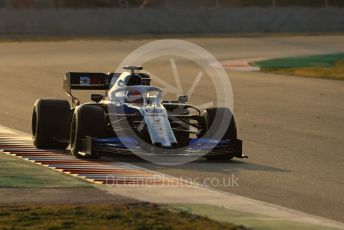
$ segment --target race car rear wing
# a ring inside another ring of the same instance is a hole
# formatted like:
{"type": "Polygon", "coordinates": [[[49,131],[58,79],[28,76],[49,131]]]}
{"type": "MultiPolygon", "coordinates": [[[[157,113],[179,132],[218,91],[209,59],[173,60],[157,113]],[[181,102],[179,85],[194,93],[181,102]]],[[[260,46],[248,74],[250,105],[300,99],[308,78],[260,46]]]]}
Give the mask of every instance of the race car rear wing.
{"type": "Polygon", "coordinates": [[[64,83],[64,89],[66,93],[70,92],[72,89],[79,90],[108,90],[110,86],[111,80],[114,75],[114,73],[94,73],[74,72],[69,72],[65,74],[64,83]]]}
{"type": "Polygon", "coordinates": [[[72,98],[72,102],[74,106],[75,105],[81,104],[80,103],[78,99],[72,95],[72,90],[104,90],[106,91],[110,89],[112,79],[116,77],[118,78],[120,74],[118,73],[101,73],[73,72],[69,72],[65,74],[64,80],[63,87],[66,94],[72,98]]]}

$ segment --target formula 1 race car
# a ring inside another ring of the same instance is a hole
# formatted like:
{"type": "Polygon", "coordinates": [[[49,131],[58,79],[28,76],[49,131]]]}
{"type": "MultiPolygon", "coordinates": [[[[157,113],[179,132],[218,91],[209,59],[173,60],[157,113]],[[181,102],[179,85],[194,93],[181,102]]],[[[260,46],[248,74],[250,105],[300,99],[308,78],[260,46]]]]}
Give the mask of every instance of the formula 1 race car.
{"type": "Polygon", "coordinates": [[[178,101],[162,101],[162,89],[150,85],[151,79],[148,74],[139,72],[144,68],[133,66],[127,66],[124,73],[92,73],[70,72],[65,75],[64,82],[65,93],[71,97],[72,107],[67,100],[38,99],[34,105],[32,119],[32,133],[34,145],[40,149],[65,149],[70,145],[72,154],[78,158],[88,157],[97,158],[104,152],[117,153],[123,151],[141,151],[145,150],[154,154],[152,148],[160,150],[174,150],[175,154],[190,152],[206,151],[205,157],[209,160],[222,160],[245,157],[242,153],[242,141],[237,138],[237,131],[234,117],[229,108],[209,108],[202,112],[194,106],[187,103],[188,96],[180,96],[178,101]],[[92,102],[81,104],[79,100],[72,94],[72,90],[105,90],[105,95],[92,93],[91,98],[92,102]],[[225,131],[218,133],[220,127],[225,131]]]}

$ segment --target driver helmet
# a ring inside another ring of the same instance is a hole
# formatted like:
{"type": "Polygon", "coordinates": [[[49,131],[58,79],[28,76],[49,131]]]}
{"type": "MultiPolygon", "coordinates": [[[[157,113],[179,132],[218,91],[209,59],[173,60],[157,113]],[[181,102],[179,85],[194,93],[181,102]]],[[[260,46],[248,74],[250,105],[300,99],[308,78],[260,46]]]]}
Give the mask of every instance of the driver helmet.
{"type": "Polygon", "coordinates": [[[128,101],[130,103],[132,103],[137,105],[142,106],[144,102],[142,93],[139,91],[135,90],[133,91],[129,91],[127,95],[128,101]]]}

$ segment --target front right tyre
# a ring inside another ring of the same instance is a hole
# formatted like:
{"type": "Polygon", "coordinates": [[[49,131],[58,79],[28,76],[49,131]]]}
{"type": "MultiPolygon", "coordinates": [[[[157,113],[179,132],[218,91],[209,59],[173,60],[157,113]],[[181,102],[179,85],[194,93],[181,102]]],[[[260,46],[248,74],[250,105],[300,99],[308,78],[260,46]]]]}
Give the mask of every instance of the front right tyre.
{"type": "Polygon", "coordinates": [[[85,150],[85,141],[87,137],[95,137],[100,138],[105,137],[106,133],[106,119],[104,109],[99,106],[93,105],[81,105],[75,109],[72,119],[71,132],[70,138],[71,148],[71,152],[74,157],[79,158],[89,157],[92,158],[98,158],[100,154],[96,152],[92,152],[91,155],[87,155],[80,153],[85,150]]]}

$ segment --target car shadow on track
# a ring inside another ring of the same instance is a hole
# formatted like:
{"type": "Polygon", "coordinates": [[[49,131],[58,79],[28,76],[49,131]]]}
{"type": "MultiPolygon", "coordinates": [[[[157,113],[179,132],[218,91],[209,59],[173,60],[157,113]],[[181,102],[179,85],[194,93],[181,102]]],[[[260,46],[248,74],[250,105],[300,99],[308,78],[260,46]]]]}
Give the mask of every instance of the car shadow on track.
{"type": "Polygon", "coordinates": [[[203,158],[193,162],[187,164],[179,165],[168,166],[156,164],[147,161],[135,155],[118,155],[114,156],[110,154],[103,155],[106,159],[110,159],[115,162],[123,162],[133,164],[145,168],[152,170],[156,170],[157,171],[167,169],[192,170],[198,170],[210,172],[215,172],[224,171],[229,172],[252,171],[280,172],[288,173],[286,172],[291,172],[290,170],[259,164],[254,163],[246,161],[236,160],[228,160],[227,162],[223,162],[223,160],[219,161],[208,161],[203,158]]]}
{"type": "MultiPolygon", "coordinates": [[[[278,168],[275,167],[258,164],[247,162],[243,162],[232,160],[227,163],[219,162],[206,162],[208,161],[202,162],[198,161],[184,165],[174,166],[169,166],[175,169],[186,170],[213,172],[230,172],[230,173],[246,171],[255,171],[278,172],[290,172],[290,170],[278,168]]],[[[163,166],[151,164],[148,167],[146,163],[145,166],[141,165],[143,166],[141,167],[146,167],[152,170],[157,170],[161,169],[168,168],[168,166],[163,166]]]]}
{"type": "MultiPolygon", "coordinates": [[[[131,153],[123,154],[119,154],[103,153],[100,160],[112,161],[115,162],[123,162],[128,163],[148,169],[157,171],[167,169],[191,170],[198,171],[196,170],[211,172],[217,172],[222,171],[234,173],[234,172],[251,171],[279,172],[287,173],[292,171],[285,169],[250,162],[247,160],[237,160],[235,159],[225,162],[222,160],[215,160],[209,161],[204,158],[199,159],[193,162],[181,165],[176,165],[168,166],[156,164],[147,161],[131,153]]],[[[71,153],[67,150],[68,151],[59,151],[65,155],[69,155],[71,153]]],[[[84,159],[90,161],[99,161],[96,159],[84,159]]]]}

